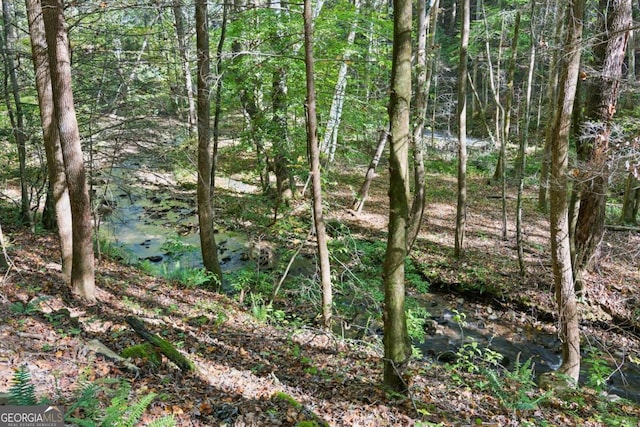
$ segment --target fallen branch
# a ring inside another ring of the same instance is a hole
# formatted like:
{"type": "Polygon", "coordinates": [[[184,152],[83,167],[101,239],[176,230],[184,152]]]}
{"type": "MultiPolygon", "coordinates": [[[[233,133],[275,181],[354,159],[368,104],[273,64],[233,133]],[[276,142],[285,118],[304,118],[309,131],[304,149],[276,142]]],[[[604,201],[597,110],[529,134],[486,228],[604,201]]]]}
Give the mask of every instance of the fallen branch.
{"type": "Polygon", "coordinates": [[[86,343],[84,347],[85,350],[92,351],[97,354],[101,354],[107,358],[113,360],[122,364],[127,369],[132,372],[138,373],[139,369],[138,367],[130,362],[126,359],[120,356],[113,351],[107,347],[101,342],[95,339],[86,343]]]}
{"type": "Polygon", "coordinates": [[[152,345],[158,348],[158,350],[174,363],[184,372],[193,371],[195,368],[194,363],[184,356],[169,342],[152,333],[148,330],[146,328],[142,321],[132,316],[128,316],[124,318],[128,324],[133,328],[135,332],[152,345]]]}
{"type": "Polygon", "coordinates": [[[636,226],[615,225],[605,225],[605,229],[612,231],[623,231],[640,232],[640,227],[636,226]]]}

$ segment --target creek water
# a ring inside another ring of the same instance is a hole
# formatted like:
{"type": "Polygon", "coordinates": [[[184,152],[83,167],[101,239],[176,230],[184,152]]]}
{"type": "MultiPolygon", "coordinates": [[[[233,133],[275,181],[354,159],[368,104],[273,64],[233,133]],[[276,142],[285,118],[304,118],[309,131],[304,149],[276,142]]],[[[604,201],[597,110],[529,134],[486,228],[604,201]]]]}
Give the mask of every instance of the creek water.
{"type": "MultiPolygon", "coordinates": [[[[138,176],[132,180],[132,170],[138,170],[138,164],[125,162],[122,167],[112,171],[109,179],[95,186],[95,191],[101,201],[97,211],[102,212],[99,232],[102,239],[122,248],[126,255],[124,260],[134,264],[146,260],[155,272],[162,274],[181,268],[202,268],[194,190],[176,191],[176,182],[165,182],[157,175],[138,176]]],[[[488,305],[475,303],[447,295],[430,294],[419,297],[432,318],[427,325],[429,335],[425,341],[415,344],[428,359],[450,362],[460,347],[466,343],[477,342],[479,348],[489,348],[502,355],[501,365],[512,370],[516,364],[531,359],[536,375],[556,369],[561,365],[561,344],[557,336],[539,323],[523,320],[527,315],[513,311],[501,312],[488,305]],[[459,315],[464,316],[464,322],[459,322],[459,315]]],[[[640,403],[640,366],[627,360],[625,354],[614,354],[608,358],[611,374],[607,380],[608,392],[640,403]]],[[[247,266],[247,234],[231,231],[219,230],[216,237],[223,272],[233,272],[247,266]]],[[[217,183],[224,188],[242,193],[252,193],[258,191],[257,187],[229,178],[221,178],[217,183]]],[[[307,268],[311,260],[298,260],[304,264],[296,274],[312,275],[316,268],[307,268]]],[[[584,384],[589,374],[588,367],[584,363],[580,381],[584,384]]]]}
{"type": "MultiPolygon", "coordinates": [[[[474,303],[458,298],[436,294],[428,294],[421,300],[432,317],[426,328],[429,335],[424,342],[415,344],[427,358],[444,362],[451,362],[455,359],[457,351],[466,343],[477,342],[480,349],[488,348],[502,355],[501,365],[510,370],[530,359],[536,377],[545,372],[556,370],[562,362],[561,343],[558,337],[549,326],[528,318],[524,313],[497,310],[487,305],[474,303]]],[[[640,366],[628,360],[624,354],[612,352],[609,356],[604,356],[608,364],[607,392],[640,403],[640,366]]],[[[586,384],[590,372],[587,349],[590,345],[582,344],[583,360],[579,383],[586,384]]],[[[595,339],[585,334],[585,342],[595,343],[595,339]]]]}
{"type": "MultiPolygon", "coordinates": [[[[125,162],[123,167],[112,171],[109,180],[96,186],[96,192],[100,198],[100,205],[97,211],[102,214],[99,226],[99,237],[110,244],[121,248],[124,253],[123,260],[130,263],[147,262],[153,272],[160,274],[183,268],[202,268],[195,196],[193,191],[174,191],[175,183],[165,183],[157,177],[137,177],[131,185],[131,179],[124,179],[136,165],[130,165],[125,162]]],[[[246,265],[248,239],[246,234],[228,230],[216,229],[216,238],[221,266],[224,272],[236,271],[246,265]]],[[[230,189],[237,183],[240,190],[244,192],[253,190],[253,186],[230,179],[224,179],[223,185],[230,189]]]]}

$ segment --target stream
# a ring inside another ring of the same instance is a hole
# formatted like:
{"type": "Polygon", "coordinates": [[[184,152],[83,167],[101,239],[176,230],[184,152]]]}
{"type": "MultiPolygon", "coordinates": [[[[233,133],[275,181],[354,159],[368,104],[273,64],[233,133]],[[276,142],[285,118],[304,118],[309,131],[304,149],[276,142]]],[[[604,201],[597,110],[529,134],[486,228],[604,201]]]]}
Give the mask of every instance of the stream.
{"type": "MultiPolygon", "coordinates": [[[[415,344],[422,352],[426,358],[443,362],[453,362],[457,351],[463,344],[476,341],[481,349],[488,348],[499,353],[503,358],[500,364],[510,370],[530,359],[536,378],[543,373],[555,370],[561,365],[561,343],[556,333],[551,333],[549,325],[533,320],[527,314],[511,310],[505,311],[495,309],[488,305],[474,303],[448,295],[428,294],[421,299],[432,317],[425,327],[428,335],[424,342],[415,344]]],[[[626,358],[624,354],[613,354],[608,360],[611,374],[607,381],[607,392],[640,403],[640,367],[626,358]]],[[[584,385],[589,375],[587,345],[583,341],[582,348],[583,358],[579,383],[584,385]]],[[[595,339],[583,330],[584,340],[595,344],[595,339]]]]}
{"type": "MultiPolygon", "coordinates": [[[[101,239],[123,249],[123,260],[132,264],[146,262],[151,271],[160,275],[182,268],[202,268],[194,189],[176,190],[176,183],[163,176],[142,172],[138,161],[125,159],[120,167],[112,168],[108,179],[98,180],[94,188],[100,214],[99,235],[101,239]]],[[[561,361],[560,341],[549,326],[533,320],[525,313],[498,310],[486,304],[475,303],[448,295],[431,293],[417,297],[432,317],[426,324],[427,337],[423,343],[415,343],[426,359],[448,362],[454,361],[456,351],[465,343],[476,341],[480,348],[489,348],[501,354],[503,367],[511,369],[531,358],[536,375],[559,368],[561,361]],[[460,322],[460,315],[464,316],[464,322],[460,322]]],[[[640,366],[628,360],[624,354],[613,354],[609,359],[612,373],[608,380],[608,392],[640,403],[640,366]],[[620,366],[616,368],[614,358],[620,366]]],[[[225,230],[217,230],[216,238],[221,266],[225,273],[237,271],[247,266],[249,261],[248,235],[240,232],[225,230]]],[[[221,178],[216,181],[219,186],[240,193],[253,193],[259,191],[255,186],[229,178],[221,178]]],[[[298,267],[298,274],[314,274],[315,265],[298,267]]],[[[589,372],[584,363],[579,383],[584,384],[589,372]]],[[[314,264],[309,259],[296,260],[305,264],[314,264]]]]}

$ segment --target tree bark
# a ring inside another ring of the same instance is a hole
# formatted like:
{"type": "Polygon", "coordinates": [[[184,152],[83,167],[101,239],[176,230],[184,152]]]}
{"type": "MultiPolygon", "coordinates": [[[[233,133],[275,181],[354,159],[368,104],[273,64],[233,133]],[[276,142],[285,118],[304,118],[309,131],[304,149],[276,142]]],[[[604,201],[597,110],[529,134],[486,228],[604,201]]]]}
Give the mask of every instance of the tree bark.
{"type": "Polygon", "coordinates": [[[64,168],[64,162],[55,113],[51,83],[51,77],[47,53],[47,44],[40,0],[26,0],[26,4],[35,76],[47,163],[50,192],[54,208],[61,256],[62,274],[65,281],[69,282],[71,278],[73,250],[72,239],[72,225],[71,208],[64,168]]]}
{"type": "Polygon", "coordinates": [[[313,39],[312,28],[313,22],[311,4],[311,0],[304,0],[304,27],[306,78],[307,101],[306,105],[307,115],[307,141],[310,160],[313,202],[313,215],[316,237],[318,257],[321,275],[323,326],[328,329],[331,325],[332,313],[332,294],[331,273],[326,231],[323,214],[322,203],[322,192],[320,168],[320,152],[318,147],[316,101],[314,74],[313,39]]]}
{"type": "Polygon", "coordinates": [[[410,132],[409,126],[411,90],[411,43],[412,9],[411,0],[394,0],[394,25],[390,104],[389,102],[390,142],[389,171],[390,175],[389,194],[390,208],[388,230],[388,239],[384,264],[384,285],[385,295],[384,318],[384,385],[395,392],[406,393],[408,385],[404,377],[412,352],[407,330],[405,307],[405,274],[404,265],[407,252],[406,230],[409,210],[408,155],[410,132]]]}
{"type": "Polygon", "coordinates": [[[197,199],[201,249],[202,258],[205,269],[214,275],[216,283],[212,285],[217,291],[222,283],[222,273],[218,257],[214,231],[214,218],[211,200],[211,169],[210,130],[210,102],[209,95],[210,59],[207,6],[207,0],[198,0],[196,4],[195,13],[197,44],[198,64],[197,99],[198,165],[197,199]]]}
{"type": "Polygon", "coordinates": [[[407,229],[407,249],[409,253],[418,236],[423,218],[425,203],[425,171],[423,155],[423,139],[427,109],[427,101],[429,88],[428,81],[431,67],[428,66],[428,52],[432,52],[432,46],[427,47],[427,39],[430,34],[430,22],[436,23],[435,19],[430,20],[432,14],[437,14],[438,0],[430,0],[428,9],[426,0],[419,0],[418,5],[418,38],[416,58],[416,66],[417,72],[415,94],[413,136],[411,140],[411,146],[413,151],[414,175],[414,193],[409,216],[409,221],[407,229]]]}
{"type": "Polygon", "coordinates": [[[19,162],[21,193],[21,200],[20,219],[26,225],[31,225],[32,221],[30,209],[30,203],[27,174],[26,173],[26,138],[24,116],[18,81],[17,70],[14,59],[17,55],[16,49],[17,37],[10,3],[8,0],[0,1],[2,7],[2,11],[4,27],[4,43],[3,56],[5,60],[5,72],[9,77],[11,89],[11,95],[9,95],[5,80],[5,100],[12,127],[12,131],[17,147],[19,162]],[[10,98],[13,98],[15,109],[11,109],[10,98]]]}
{"type": "Polygon", "coordinates": [[[531,2],[530,24],[531,40],[530,57],[526,87],[525,98],[525,110],[521,135],[517,159],[518,190],[517,194],[516,213],[516,238],[519,268],[521,277],[526,277],[526,267],[524,259],[524,237],[522,227],[524,180],[524,175],[526,164],[526,155],[529,131],[531,112],[531,97],[533,85],[536,60],[536,45],[538,42],[535,32],[535,2],[531,2]]]}
{"type": "Polygon", "coordinates": [[[575,229],[575,271],[579,287],[585,270],[596,267],[600,243],[604,234],[605,210],[609,176],[608,162],[609,158],[609,141],[611,129],[611,122],[615,113],[629,33],[632,23],[631,0],[600,0],[600,6],[598,39],[593,49],[594,59],[594,67],[599,74],[586,80],[587,88],[587,103],[583,131],[588,133],[578,145],[578,159],[580,163],[580,206],[575,229]]]}
{"type": "Polygon", "coordinates": [[[87,185],[78,125],[75,112],[71,81],[70,57],[64,17],[62,0],[42,0],[43,14],[48,50],[49,64],[51,76],[53,99],[64,163],[64,167],[71,205],[72,227],[72,243],[73,249],[71,279],[72,293],[92,303],[96,300],[95,290],[94,258],[90,199],[87,185]]]}
{"type": "MultiPolygon", "coordinates": [[[[553,138],[554,124],[554,120],[548,120],[545,130],[545,140],[540,175],[540,182],[538,196],[538,209],[543,212],[547,211],[548,200],[547,199],[549,183],[549,177],[551,154],[551,141],[553,138]]],[[[548,78],[546,90],[547,109],[550,116],[557,104],[557,92],[559,73],[558,65],[560,49],[552,49],[551,60],[548,69],[548,78]]],[[[554,11],[553,15],[557,19],[552,42],[552,47],[559,46],[562,38],[563,24],[563,10],[560,5],[558,0],[554,0],[554,11]]]]}
{"type": "Polygon", "coordinates": [[[192,133],[196,131],[197,120],[196,113],[196,109],[193,91],[193,87],[189,61],[188,50],[184,26],[184,18],[182,4],[182,0],[173,0],[172,8],[174,14],[176,34],[179,52],[183,70],[184,85],[188,103],[188,114],[189,132],[192,133]]]}
{"type": "Polygon", "coordinates": [[[461,7],[462,14],[461,19],[461,40],[459,57],[458,80],[458,91],[457,95],[458,103],[457,109],[458,121],[458,191],[456,217],[455,240],[454,256],[458,258],[462,257],[466,224],[466,201],[467,197],[466,174],[467,165],[466,128],[467,101],[466,97],[467,87],[467,63],[469,39],[470,27],[470,0],[462,0],[461,7]]]}
{"type": "Polygon", "coordinates": [[[329,113],[329,117],[321,145],[321,149],[328,157],[327,162],[332,163],[334,159],[337,145],[338,134],[346,92],[347,82],[348,62],[351,56],[349,52],[352,48],[355,39],[358,20],[356,19],[360,9],[360,0],[354,0],[354,4],[356,17],[350,28],[347,40],[346,53],[345,53],[339,70],[333,97],[329,113]]]}
{"type": "Polygon", "coordinates": [[[621,217],[621,222],[628,224],[636,224],[636,220],[640,203],[640,182],[636,177],[634,171],[630,171],[628,175],[626,184],[621,217]]]}
{"type": "Polygon", "coordinates": [[[375,170],[377,167],[383,153],[385,146],[390,134],[389,130],[385,129],[380,131],[380,134],[375,154],[369,165],[362,185],[352,205],[352,209],[359,213],[362,210],[367,197],[370,185],[375,175],[375,170]]]}
{"type": "Polygon", "coordinates": [[[554,119],[554,129],[551,142],[550,217],[552,263],[556,298],[559,314],[559,333],[562,344],[562,364],[558,370],[577,382],[580,368],[580,348],[579,317],[573,279],[569,239],[568,202],[568,152],[572,113],[580,63],[584,8],[584,0],[574,0],[569,2],[567,13],[567,29],[559,87],[560,91],[554,119]]]}

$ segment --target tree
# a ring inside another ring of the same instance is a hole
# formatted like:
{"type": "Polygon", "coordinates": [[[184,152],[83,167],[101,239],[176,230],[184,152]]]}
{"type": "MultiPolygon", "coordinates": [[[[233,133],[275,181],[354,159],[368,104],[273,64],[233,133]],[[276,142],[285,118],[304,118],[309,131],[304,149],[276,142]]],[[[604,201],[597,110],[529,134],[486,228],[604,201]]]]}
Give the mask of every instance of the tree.
{"type": "Polygon", "coordinates": [[[50,194],[54,208],[61,254],[62,273],[65,280],[70,281],[72,268],[73,245],[71,208],[64,167],[64,163],[54,107],[45,31],[40,0],[26,0],[26,5],[33,60],[43,136],[47,160],[50,194]]]}
{"type": "Polygon", "coordinates": [[[409,126],[411,90],[411,45],[412,5],[410,0],[394,0],[394,20],[391,86],[391,94],[389,104],[390,140],[389,169],[390,176],[389,191],[390,212],[389,213],[388,238],[383,269],[385,298],[384,313],[384,383],[389,389],[399,392],[406,392],[408,385],[403,377],[412,353],[411,344],[408,336],[405,309],[405,276],[404,265],[407,252],[407,241],[406,230],[409,212],[408,155],[410,132],[409,126]]]}
{"type": "Polygon", "coordinates": [[[19,161],[21,189],[21,208],[20,213],[22,222],[27,225],[31,225],[30,202],[26,172],[26,139],[24,114],[19,88],[16,64],[14,60],[16,54],[15,50],[17,42],[17,36],[13,19],[13,11],[10,9],[11,3],[7,0],[1,2],[4,27],[4,49],[2,49],[5,65],[5,73],[9,76],[11,88],[11,96],[9,96],[9,91],[6,82],[4,83],[5,95],[5,99],[12,127],[12,132],[17,145],[19,161]],[[9,100],[12,96],[14,103],[14,109],[12,109],[9,100]]]}
{"type": "Polygon", "coordinates": [[[219,287],[222,282],[222,272],[218,258],[217,245],[215,240],[213,207],[211,200],[211,187],[212,183],[211,170],[212,166],[210,145],[210,57],[208,23],[208,9],[206,0],[197,0],[195,12],[198,64],[197,99],[198,160],[197,197],[199,228],[202,258],[205,269],[214,275],[216,281],[215,288],[219,287]]]}
{"type": "Polygon", "coordinates": [[[458,189],[456,219],[454,256],[457,258],[462,257],[466,223],[466,199],[467,195],[466,180],[466,165],[467,161],[466,140],[466,125],[467,103],[466,95],[467,83],[467,62],[470,27],[470,0],[462,0],[460,7],[462,12],[461,23],[461,36],[458,75],[458,91],[457,95],[458,101],[457,111],[458,119],[458,189]]]}
{"type": "Polygon", "coordinates": [[[71,284],[73,293],[89,302],[93,302],[97,299],[95,293],[94,258],[90,202],[79,132],[75,111],[71,81],[71,64],[64,18],[62,0],[42,0],[42,6],[51,78],[52,96],[59,134],[65,173],[71,206],[72,226],[72,259],[71,284]]]}
{"type": "Polygon", "coordinates": [[[580,191],[580,206],[575,229],[575,271],[579,289],[584,272],[597,264],[598,249],[604,233],[605,211],[609,177],[608,165],[611,124],[616,108],[629,33],[632,23],[632,15],[631,0],[601,0],[597,36],[593,49],[594,61],[594,68],[598,74],[589,78],[584,82],[587,86],[585,121],[582,131],[582,136],[578,148],[580,191]]]}
{"type": "Polygon", "coordinates": [[[410,251],[418,236],[422,222],[425,205],[425,176],[424,157],[422,149],[426,115],[429,86],[428,82],[431,76],[432,67],[427,54],[432,51],[432,45],[427,48],[427,38],[435,32],[435,19],[430,19],[437,14],[438,0],[430,0],[428,9],[426,1],[418,1],[418,38],[416,58],[416,66],[417,70],[414,109],[413,136],[411,140],[411,147],[413,152],[414,174],[414,194],[409,217],[409,222],[407,230],[407,239],[408,251],[410,251]]]}
{"type": "Polygon", "coordinates": [[[320,169],[320,151],[318,145],[316,103],[314,72],[313,40],[311,0],[304,0],[304,29],[307,99],[306,105],[307,111],[307,143],[309,152],[312,184],[313,208],[313,215],[317,245],[318,257],[321,275],[322,301],[322,309],[323,323],[326,328],[330,328],[332,312],[332,294],[331,273],[329,255],[327,244],[327,235],[324,221],[322,203],[322,191],[320,169]]]}
{"type": "Polygon", "coordinates": [[[173,0],[172,7],[174,16],[179,55],[182,62],[184,86],[188,102],[188,119],[190,132],[196,131],[196,110],[193,93],[193,89],[189,59],[188,48],[184,26],[184,17],[182,5],[182,0],[173,0]]]}
{"type": "Polygon", "coordinates": [[[569,237],[568,200],[568,159],[569,137],[571,130],[571,120],[580,64],[584,9],[584,0],[572,0],[567,7],[566,20],[567,26],[559,88],[560,92],[554,118],[554,129],[551,142],[550,201],[550,220],[553,274],[556,300],[559,313],[559,334],[562,345],[562,364],[558,370],[577,382],[580,369],[580,344],[579,317],[574,286],[569,237]]]}

